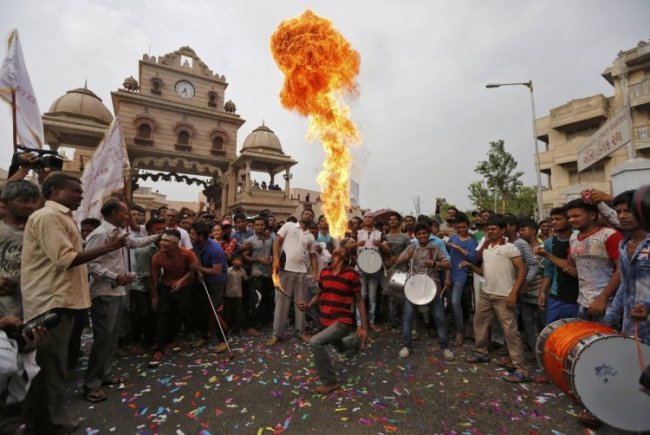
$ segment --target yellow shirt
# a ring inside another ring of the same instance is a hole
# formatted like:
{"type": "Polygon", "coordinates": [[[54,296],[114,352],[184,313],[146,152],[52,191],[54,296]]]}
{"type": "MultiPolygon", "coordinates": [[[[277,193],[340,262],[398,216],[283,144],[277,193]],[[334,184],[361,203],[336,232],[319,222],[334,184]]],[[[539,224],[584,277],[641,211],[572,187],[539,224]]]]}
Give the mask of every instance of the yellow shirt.
{"type": "Polygon", "coordinates": [[[21,283],[23,303],[24,320],[27,321],[54,308],[85,309],[90,306],[90,298],[87,267],[85,264],[69,268],[79,252],[83,251],[82,238],[72,216],[72,211],[61,204],[53,201],[46,201],[43,208],[35,212],[29,217],[24,233],[21,270],[21,283]]]}

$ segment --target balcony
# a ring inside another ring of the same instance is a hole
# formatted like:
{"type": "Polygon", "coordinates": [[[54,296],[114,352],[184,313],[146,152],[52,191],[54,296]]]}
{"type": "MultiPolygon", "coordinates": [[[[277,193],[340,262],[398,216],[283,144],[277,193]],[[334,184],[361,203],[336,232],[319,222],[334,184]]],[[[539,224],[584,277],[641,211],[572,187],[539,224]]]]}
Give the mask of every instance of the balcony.
{"type": "Polygon", "coordinates": [[[633,128],[633,141],[637,149],[641,149],[650,148],[650,123],[644,125],[638,126],[633,128]]]}
{"type": "Polygon", "coordinates": [[[644,79],[644,80],[629,87],[630,106],[638,108],[645,106],[650,107],[650,79],[644,79]]]}
{"type": "Polygon", "coordinates": [[[608,110],[608,99],[601,94],[595,96],[573,100],[550,111],[550,127],[556,129],[564,131],[570,130],[574,130],[582,125],[596,124],[607,118],[608,110]]]}

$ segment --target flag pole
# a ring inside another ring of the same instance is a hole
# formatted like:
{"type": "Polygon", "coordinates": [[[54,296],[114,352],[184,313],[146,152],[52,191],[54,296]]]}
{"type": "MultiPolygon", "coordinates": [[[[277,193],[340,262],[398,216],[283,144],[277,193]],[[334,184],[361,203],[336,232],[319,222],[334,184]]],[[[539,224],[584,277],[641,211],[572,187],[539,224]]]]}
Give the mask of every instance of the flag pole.
{"type": "Polygon", "coordinates": [[[12,113],[13,135],[13,142],[14,154],[17,150],[17,120],[16,97],[16,93],[15,89],[12,88],[11,92],[12,94],[12,113]]]}

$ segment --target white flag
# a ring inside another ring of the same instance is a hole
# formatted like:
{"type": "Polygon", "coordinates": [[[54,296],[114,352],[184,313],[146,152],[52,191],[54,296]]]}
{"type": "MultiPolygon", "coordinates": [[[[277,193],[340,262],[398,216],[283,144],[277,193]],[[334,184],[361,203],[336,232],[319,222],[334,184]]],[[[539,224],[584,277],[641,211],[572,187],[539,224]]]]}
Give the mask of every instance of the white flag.
{"type": "Polygon", "coordinates": [[[91,160],[85,168],[81,178],[83,190],[83,201],[75,213],[75,220],[80,221],[88,217],[99,218],[101,214],[100,210],[103,203],[113,192],[121,192],[124,187],[124,179],[130,168],[124,140],[120,124],[116,116],[97,148],[91,160]]]}
{"type": "Polygon", "coordinates": [[[43,141],[43,125],[39,108],[25,64],[17,30],[13,29],[8,38],[8,52],[0,68],[0,98],[10,104],[16,104],[16,127],[19,145],[32,148],[42,148],[43,141]],[[13,100],[12,91],[15,92],[15,101],[13,100]]]}

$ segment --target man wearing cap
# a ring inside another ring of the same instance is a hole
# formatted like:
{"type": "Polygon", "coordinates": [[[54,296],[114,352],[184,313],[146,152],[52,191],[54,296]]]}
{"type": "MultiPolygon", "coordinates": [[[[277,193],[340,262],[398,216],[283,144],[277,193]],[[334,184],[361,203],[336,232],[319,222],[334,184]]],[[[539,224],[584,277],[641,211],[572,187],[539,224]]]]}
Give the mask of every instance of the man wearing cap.
{"type": "MultiPolygon", "coordinates": [[[[380,231],[375,229],[374,220],[374,213],[370,211],[365,211],[363,221],[363,226],[357,233],[356,245],[357,249],[357,255],[367,249],[373,250],[379,252],[390,253],[390,247],[386,242],[384,234],[380,231]]],[[[370,327],[374,332],[381,332],[381,327],[375,324],[375,319],[377,300],[377,291],[381,272],[367,273],[360,269],[361,290],[364,300],[368,296],[369,304],[368,318],[370,327]]],[[[359,314],[357,317],[357,324],[360,325],[361,320],[359,314]]]]}
{"type": "MultiPolygon", "coordinates": [[[[279,230],[273,245],[273,274],[278,273],[280,266],[280,251],[284,251],[286,258],[284,269],[279,274],[282,290],[276,290],[275,297],[275,305],[273,325],[273,334],[266,342],[267,346],[272,346],[277,343],[284,332],[291,305],[293,300],[298,303],[307,301],[308,274],[307,269],[307,257],[311,264],[312,271],[318,271],[318,266],[315,251],[315,240],[310,230],[314,220],[314,214],[312,210],[306,209],[302,212],[300,221],[298,225],[288,222],[279,230]]],[[[306,320],[304,311],[296,310],[295,315],[295,326],[304,342],[308,342],[310,338],[306,333],[306,320]]],[[[318,281],[318,276],[313,278],[318,281]]]]}

